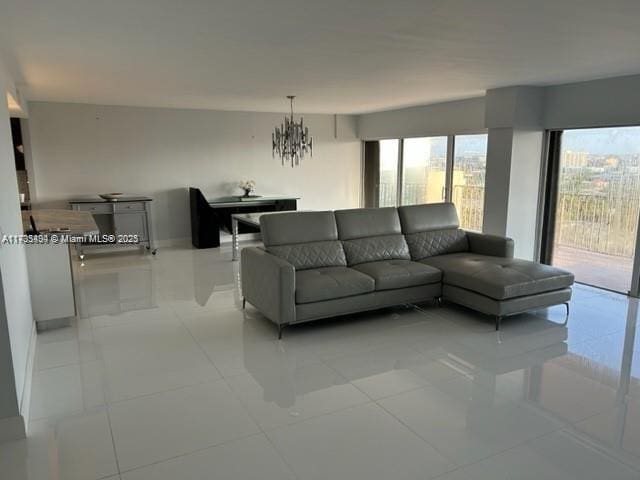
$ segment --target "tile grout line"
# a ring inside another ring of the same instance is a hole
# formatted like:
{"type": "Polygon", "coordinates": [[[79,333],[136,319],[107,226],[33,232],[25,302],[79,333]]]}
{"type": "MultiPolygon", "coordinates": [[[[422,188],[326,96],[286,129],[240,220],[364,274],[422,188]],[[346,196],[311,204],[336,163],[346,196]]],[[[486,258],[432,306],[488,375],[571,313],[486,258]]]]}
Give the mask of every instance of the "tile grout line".
{"type": "Polygon", "coordinates": [[[524,441],[501,450],[488,456],[470,463],[458,466],[454,469],[439,475],[430,480],[436,480],[444,476],[460,470],[468,468],[481,462],[483,462],[493,458],[497,456],[502,455],[514,449],[519,448],[527,444],[540,439],[546,436],[549,436],[555,434],[564,430],[561,426],[560,428],[538,435],[524,441]]]}
{"type": "Polygon", "coordinates": [[[106,412],[109,428],[112,446],[114,454],[114,458],[116,463],[117,475],[120,476],[121,472],[120,464],[117,451],[116,446],[111,419],[110,409],[107,404],[106,412]]]}
{"type": "Polygon", "coordinates": [[[213,367],[220,377],[220,378],[224,378],[221,371],[209,356],[202,346],[197,340],[191,331],[180,316],[177,313],[172,306],[169,306],[174,316],[178,321],[181,326],[185,329],[197,348],[204,356],[207,360],[213,367]]]}
{"type": "Polygon", "coordinates": [[[256,434],[264,437],[287,468],[296,480],[298,480],[298,476],[295,473],[292,467],[273,443],[262,426],[245,405],[240,398],[238,393],[234,390],[227,378],[226,378],[215,364],[187,326],[184,323],[182,319],[172,307],[170,307],[180,322],[189,333],[189,334],[200,350],[219,373],[221,378],[231,393],[243,410],[256,426],[260,433],[256,434]]]}
{"type": "MultiPolygon", "coordinates": [[[[532,437],[523,441],[500,450],[481,459],[471,462],[467,464],[459,465],[455,468],[433,478],[432,480],[436,480],[437,478],[453,472],[470,466],[506,452],[541,438],[558,432],[564,429],[560,426],[552,430],[532,437]]],[[[435,450],[446,459],[455,465],[455,461],[448,455],[440,451],[437,447],[433,445],[416,432],[412,428],[382,405],[376,402],[377,405],[412,432],[415,435],[435,450]]]]}
{"type": "Polygon", "coordinates": [[[154,461],[148,464],[141,465],[126,469],[119,472],[120,475],[152,466],[199,453],[215,448],[221,447],[232,443],[237,442],[261,435],[263,432],[255,432],[250,434],[244,435],[222,442],[212,444],[187,452],[154,461]]]}

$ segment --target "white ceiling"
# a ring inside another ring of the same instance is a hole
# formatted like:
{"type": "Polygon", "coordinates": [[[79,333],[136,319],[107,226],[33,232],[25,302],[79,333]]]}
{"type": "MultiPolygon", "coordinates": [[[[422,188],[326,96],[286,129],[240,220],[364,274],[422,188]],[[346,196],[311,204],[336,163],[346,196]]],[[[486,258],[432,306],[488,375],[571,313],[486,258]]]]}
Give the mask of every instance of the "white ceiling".
{"type": "Polygon", "coordinates": [[[544,85],[640,72],[640,0],[176,0],[0,0],[0,42],[2,53],[30,100],[258,111],[285,111],[288,107],[286,94],[297,94],[296,111],[327,113],[357,113],[476,96],[493,87],[512,85],[544,85]]]}

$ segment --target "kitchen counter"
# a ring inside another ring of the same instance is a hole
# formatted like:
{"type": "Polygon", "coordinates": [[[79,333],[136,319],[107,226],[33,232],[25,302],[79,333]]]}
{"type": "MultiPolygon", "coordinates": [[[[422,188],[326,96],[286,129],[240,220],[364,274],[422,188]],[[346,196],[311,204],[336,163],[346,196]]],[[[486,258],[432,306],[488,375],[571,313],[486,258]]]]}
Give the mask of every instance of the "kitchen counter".
{"type": "Polygon", "coordinates": [[[76,315],[76,302],[70,252],[70,245],[65,237],[81,237],[100,234],[99,229],[90,212],[55,209],[42,209],[22,212],[23,229],[25,233],[31,230],[30,215],[34,220],[35,226],[42,238],[37,237],[38,243],[29,243],[25,244],[33,315],[39,331],[67,326],[76,315]],[[54,238],[54,234],[58,234],[58,238],[54,238]]]}
{"type": "Polygon", "coordinates": [[[77,211],[61,209],[42,209],[22,212],[23,227],[25,232],[31,230],[30,220],[30,216],[33,216],[36,228],[41,234],[52,233],[60,233],[83,236],[99,234],[99,229],[91,213],[84,211],[77,211]]]}

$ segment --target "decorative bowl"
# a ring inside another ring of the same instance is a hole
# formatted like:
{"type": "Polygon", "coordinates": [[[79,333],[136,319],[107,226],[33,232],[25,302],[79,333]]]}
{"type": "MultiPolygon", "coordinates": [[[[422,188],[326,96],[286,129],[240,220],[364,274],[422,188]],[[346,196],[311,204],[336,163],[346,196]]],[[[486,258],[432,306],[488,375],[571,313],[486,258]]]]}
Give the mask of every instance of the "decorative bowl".
{"type": "Polygon", "coordinates": [[[108,193],[105,193],[99,194],[99,198],[100,197],[106,200],[114,201],[121,197],[124,194],[120,192],[112,192],[108,193]]]}

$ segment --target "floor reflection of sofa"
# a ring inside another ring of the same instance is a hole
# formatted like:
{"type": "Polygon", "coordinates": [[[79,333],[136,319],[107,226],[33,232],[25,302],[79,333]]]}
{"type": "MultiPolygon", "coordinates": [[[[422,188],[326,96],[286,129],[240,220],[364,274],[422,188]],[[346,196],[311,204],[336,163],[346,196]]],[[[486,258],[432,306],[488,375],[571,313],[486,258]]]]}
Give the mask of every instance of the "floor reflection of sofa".
{"type": "MultiPolygon", "coordinates": [[[[497,336],[492,334],[483,334],[487,339],[487,350],[480,351],[465,344],[464,337],[444,343],[437,348],[440,356],[439,360],[456,364],[451,368],[464,368],[469,365],[467,373],[474,375],[474,380],[484,383],[483,391],[491,385],[491,378],[517,370],[526,369],[541,364],[550,359],[564,355],[567,350],[567,328],[536,317],[537,327],[534,332],[498,344],[497,336]],[[520,355],[500,355],[501,351],[510,352],[511,346],[518,347],[528,343],[535,346],[535,350],[530,350],[520,355]],[[495,350],[490,348],[493,343],[495,350]]],[[[254,336],[248,332],[244,337],[244,362],[247,370],[264,390],[264,399],[284,408],[293,406],[298,396],[345,382],[341,376],[328,371],[324,374],[314,376],[312,384],[306,380],[299,356],[282,342],[254,342],[254,336]]],[[[412,370],[420,367],[420,363],[409,359],[389,362],[373,362],[367,366],[365,376],[372,376],[394,370],[412,370]]],[[[249,330],[253,328],[245,321],[244,328],[249,330]]]]}
{"type": "MultiPolygon", "coordinates": [[[[310,383],[301,368],[301,361],[297,355],[280,342],[257,342],[253,340],[255,332],[247,332],[243,337],[245,344],[243,349],[244,353],[244,363],[247,370],[263,389],[263,397],[265,401],[272,402],[282,408],[292,407],[296,402],[296,398],[316,390],[327,388],[333,385],[346,383],[339,375],[329,369],[313,376],[313,384],[310,383]]],[[[243,329],[248,330],[253,328],[245,321],[243,329]]]]}
{"type": "MultiPolygon", "coordinates": [[[[531,320],[535,322],[535,328],[529,333],[507,337],[499,333],[494,335],[478,334],[471,337],[462,336],[455,341],[447,345],[447,354],[458,357],[475,368],[498,375],[529,368],[536,365],[541,365],[546,361],[566,354],[568,349],[566,342],[568,338],[568,327],[537,317],[531,320]]],[[[525,313],[522,317],[533,316],[525,313]]]]}

